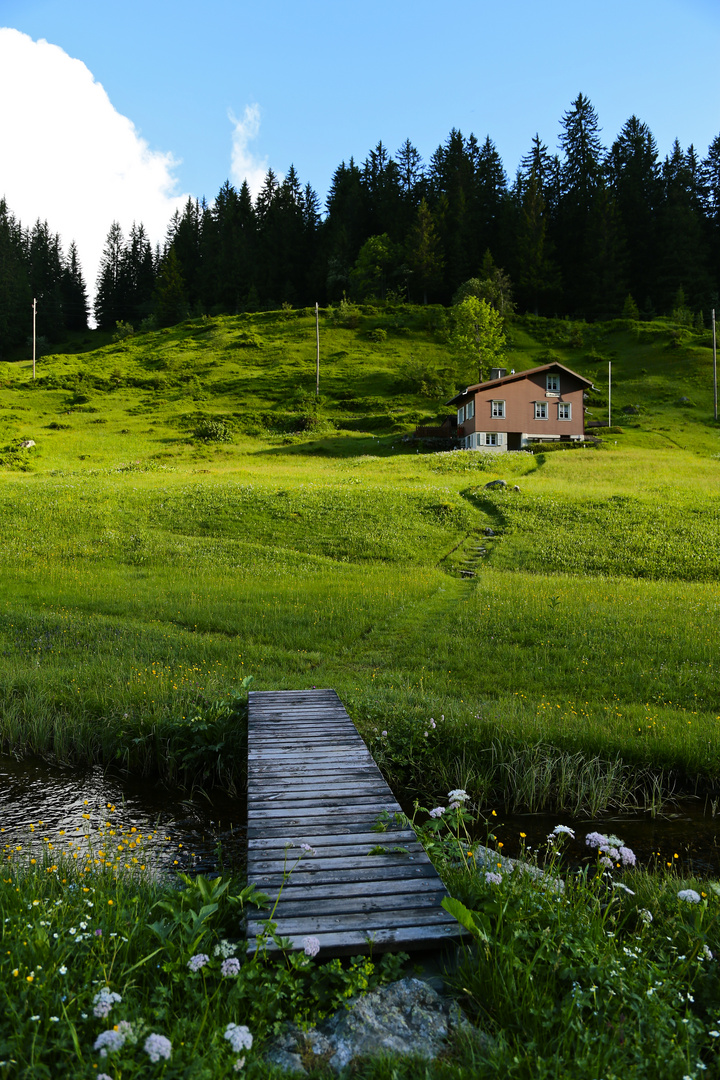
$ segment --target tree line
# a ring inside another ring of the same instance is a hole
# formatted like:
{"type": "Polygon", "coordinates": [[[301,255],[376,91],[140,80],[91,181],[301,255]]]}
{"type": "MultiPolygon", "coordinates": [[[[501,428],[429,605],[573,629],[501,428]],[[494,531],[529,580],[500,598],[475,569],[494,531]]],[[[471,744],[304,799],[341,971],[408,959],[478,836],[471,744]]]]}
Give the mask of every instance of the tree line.
{"type": "MultiPolygon", "coordinates": [[[[163,245],[153,250],[142,225],[135,225],[126,238],[116,222],[109,231],[100,267],[94,313],[100,327],[115,327],[116,322],[170,324],[190,313],[228,313],[291,305],[398,297],[414,302],[450,303],[464,282],[479,275],[489,261],[511,278],[517,309],[596,320],[628,312],[649,318],[681,307],[700,318],[716,306],[720,273],[720,134],[702,159],[693,145],[684,151],[677,140],[663,161],[650,127],[632,115],[608,149],[601,144],[599,118],[589,99],[580,93],[561,119],[559,153],[552,153],[536,134],[512,182],[489,135],[483,142],[454,129],[426,163],[408,139],[393,156],[381,142],[361,162],[342,162],[332,176],[323,216],[317,194],[291,168],[283,180],[270,169],[255,200],[244,182],[238,190],[226,181],[212,203],[192,199],[171,219],[163,245]]],[[[53,269],[40,283],[56,296],[60,314],[81,313],[78,293],[64,301],[63,285],[81,282],[77,262],[62,259],[57,242],[40,223],[25,234],[4,209],[0,213],[0,300],[8,288],[6,248],[13,251],[14,265],[25,269],[12,286],[19,292],[38,289],[44,237],[53,269]]]]}
{"type": "Polygon", "coordinates": [[[31,229],[24,229],[10,211],[5,200],[0,198],[0,360],[4,351],[23,343],[31,332],[32,299],[38,299],[36,330],[38,335],[50,341],[60,341],[67,330],[84,330],[88,324],[88,302],[86,289],[75,244],[71,243],[68,253],[64,255],[59,236],[51,232],[47,222],[37,221],[31,229]]]}

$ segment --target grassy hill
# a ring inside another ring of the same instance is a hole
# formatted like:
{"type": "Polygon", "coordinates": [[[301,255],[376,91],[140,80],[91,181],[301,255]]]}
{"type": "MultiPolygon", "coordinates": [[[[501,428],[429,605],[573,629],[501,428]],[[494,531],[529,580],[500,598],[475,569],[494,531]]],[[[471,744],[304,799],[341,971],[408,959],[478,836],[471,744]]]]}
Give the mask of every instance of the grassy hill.
{"type": "MultiPolygon", "coordinates": [[[[0,738],[5,749],[56,754],[60,759],[119,758],[131,767],[176,775],[203,747],[191,718],[250,673],[265,690],[328,684],[337,688],[389,776],[411,793],[436,793],[458,785],[510,805],[593,809],[624,803],[671,771],[686,785],[719,781],[717,634],[720,622],[718,532],[720,429],[712,420],[712,359],[709,339],[665,322],[585,324],[525,317],[511,325],[507,364],[519,371],[556,358],[595,382],[588,419],[607,417],[607,367],[613,361],[613,425],[598,447],[547,454],[428,453],[402,436],[448,412],[443,402],[478,374],[457,369],[446,343],[446,313],[440,308],[393,307],[330,310],[321,314],[321,398],[315,401],[315,317],[309,310],[199,320],[93,347],[94,334],[38,361],[36,380],[27,361],[0,369],[0,671],[0,738]],[[492,495],[483,486],[499,476],[522,490],[492,495]]],[[[225,755],[226,780],[240,767],[225,755]]]]}

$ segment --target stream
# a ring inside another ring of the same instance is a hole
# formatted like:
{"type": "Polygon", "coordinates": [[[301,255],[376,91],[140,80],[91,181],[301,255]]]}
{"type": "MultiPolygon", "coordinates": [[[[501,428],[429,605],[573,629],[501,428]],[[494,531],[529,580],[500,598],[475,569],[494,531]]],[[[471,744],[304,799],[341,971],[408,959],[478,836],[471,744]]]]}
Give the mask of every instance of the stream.
{"type": "MultiPolygon", "coordinates": [[[[118,833],[142,835],[153,852],[153,862],[160,872],[215,873],[221,869],[244,872],[246,856],[246,809],[244,797],[232,798],[219,792],[193,794],[170,791],[154,781],[129,778],[97,766],[87,769],[53,766],[40,759],[16,760],[9,756],[0,756],[0,854],[52,842],[55,852],[73,835],[81,845],[83,834],[108,822],[118,833]]],[[[664,813],[655,817],[645,813],[606,815],[599,818],[574,820],[563,814],[518,814],[487,817],[505,856],[517,857],[522,843],[536,850],[557,824],[573,827],[577,838],[564,847],[568,859],[578,864],[588,853],[583,841],[588,832],[615,833],[635,852],[639,866],[670,863],[683,873],[720,877],[717,805],[707,800],[684,797],[669,805],[664,813]]]]}

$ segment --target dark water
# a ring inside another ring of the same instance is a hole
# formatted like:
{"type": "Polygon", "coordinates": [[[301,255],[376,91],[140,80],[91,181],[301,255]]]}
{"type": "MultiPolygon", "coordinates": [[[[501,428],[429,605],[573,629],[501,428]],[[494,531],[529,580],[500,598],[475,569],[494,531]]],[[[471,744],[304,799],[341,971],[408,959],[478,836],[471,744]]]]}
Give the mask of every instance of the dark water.
{"type": "Polygon", "coordinates": [[[144,838],[144,850],[156,868],[171,871],[214,872],[219,868],[242,870],[246,856],[246,812],[244,801],[213,795],[212,802],[201,794],[191,799],[181,793],[168,791],[153,781],[132,780],[97,767],[90,769],[70,769],[50,766],[42,760],[18,760],[0,755],[0,850],[4,855],[22,845],[23,851],[32,846],[34,855],[50,842],[55,853],[68,847],[69,839],[81,846],[86,835],[98,837],[98,829],[113,828],[116,838],[139,835],[144,838]]]}
{"type": "MultiPolygon", "coordinates": [[[[193,798],[163,788],[155,782],[129,779],[96,767],[92,769],[55,768],[40,760],[16,762],[12,757],[0,757],[0,855],[21,846],[23,851],[51,842],[57,852],[71,835],[78,840],[109,822],[116,832],[127,836],[133,828],[142,835],[153,854],[153,865],[164,871],[215,872],[219,869],[244,870],[246,855],[246,807],[244,801],[215,793],[209,798],[197,793],[193,798]]],[[[700,799],[683,799],[668,807],[662,817],[645,814],[610,815],[595,819],[574,820],[562,815],[531,814],[486,816],[505,856],[517,856],[522,843],[536,850],[559,823],[574,828],[577,838],[564,847],[568,860],[579,862],[589,853],[583,841],[588,832],[614,833],[633,849],[641,866],[670,863],[686,873],[720,877],[720,816],[713,816],[714,803],[700,799]]]]}
{"type": "Polygon", "coordinates": [[[562,847],[569,861],[580,862],[590,854],[584,840],[588,833],[596,831],[606,835],[612,833],[624,841],[635,853],[639,866],[665,865],[669,863],[685,873],[695,873],[701,876],[720,876],[720,816],[713,816],[713,805],[703,800],[685,798],[668,806],[662,816],[653,817],[646,813],[609,815],[593,819],[574,820],[564,815],[532,814],[503,815],[499,812],[496,818],[488,817],[498,841],[503,843],[502,854],[513,857],[518,855],[521,843],[536,849],[541,846],[555,826],[561,824],[574,828],[576,838],[562,847]],[[521,841],[520,832],[526,833],[526,838],[521,841]]]}

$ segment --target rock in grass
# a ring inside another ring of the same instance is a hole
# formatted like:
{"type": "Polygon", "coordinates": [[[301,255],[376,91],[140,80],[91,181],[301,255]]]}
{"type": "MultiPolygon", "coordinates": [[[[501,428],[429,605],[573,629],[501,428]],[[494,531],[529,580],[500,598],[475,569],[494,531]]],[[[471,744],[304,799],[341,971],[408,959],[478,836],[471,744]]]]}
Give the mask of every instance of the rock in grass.
{"type": "Polygon", "coordinates": [[[507,487],[507,482],[502,479],[497,479],[484,485],[484,490],[493,489],[501,489],[507,487]]]}
{"type": "Polygon", "coordinates": [[[388,1053],[434,1059],[445,1047],[448,1037],[456,1030],[472,1036],[474,1030],[454,1000],[439,995],[427,982],[413,978],[405,978],[354,1000],[348,1009],[342,1009],[310,1031],[304,1032],[294,1024],[289,1024],[281,1035],[274,1039],[265,1054],[265,1061],[299,1075],[306,1074],[306,1067],[325,1062],[333,1072],[338,1073],[360,1057],[381,1053],[388,1053]]]}

